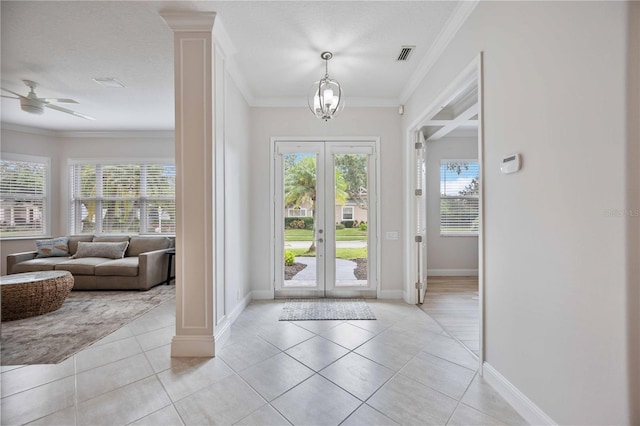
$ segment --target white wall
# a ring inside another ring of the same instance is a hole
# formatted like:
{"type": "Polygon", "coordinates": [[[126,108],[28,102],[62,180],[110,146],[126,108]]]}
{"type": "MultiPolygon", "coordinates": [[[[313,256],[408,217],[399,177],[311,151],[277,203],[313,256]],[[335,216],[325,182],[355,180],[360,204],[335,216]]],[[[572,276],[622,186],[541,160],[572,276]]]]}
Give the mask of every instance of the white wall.
{"type": "Polygon", "coordinates": [[[627,265],[638,259],[627,259],[626,218],[609,216],[607,212],[621,210],[629,203],[626,187],[627,119],[637,123],[637,116],[627,116],[627,31],[630,25],[628,4],[617,2],[481,2],[405,106],[405,124],[411,123],[455,76],[484,51],[485,201],[485,360],[558,424],[629,424],[640,402],[629,389],[639,381],[631,376],[638,351],[630,346],[628,327],[639,327],[629,321],[638,301],[628,303],[627,265]],[[504,176],[498,171],[502,155],[521,152],[524,164],[521,172],[504,176]]]}
{"type": "Polygon", "coordinates": [[[629,342],[627,365],[629,372],[630,383],[629,400],[635,402],[635,412],[630,424],[640,424],[640,368],[640,300],[640,119],[640,58],[640,2],[634,2],[631,6],[628,17],[629,27],[629,43],[627,49],[629,57],[627,76],[628,93],[627,124],[628,131],[627,161],[626,167],[627,175],[627,210],[631,212],[627,217],[627,306],[628,317],[627,324],[627,331],[629,342]]]}
{"type": "Polygon", "coordinates": [[[478,160],[477,138],[446,137],[435,141],[426,141],[426,177],[427,249],[427,275],[442,275],[446,274],[465,275],[477,275],[478,265],[478,236],[440,236],[440,168],[441,160],[446,159],[450,160],[469,159],[478,160]]]}
{"type": "Polygon", "coordinates": [[[226,274],[225,304],[227,314],[231,313],[241,299],[245,298],[250,293],[251,248],[254,244],[251,232],[252,217],[256,214],[252,210],[251,199],[250,136],[249,132],[251,112],[249,107],[231,79],[227,77],[225,93],[225,184],[225,220],[226,238],[225,242],[226,274]]]}
{"type": "MultiPolygon", "coordinates": [[[[380,137],[380,172],[381,238],[389,231],[395,231],[400,233],[403,228],[403,200],[401,126],[401,121],[396,108],[346,108],[340,116],[328,122],[317,120],[307,108],[253,108],[251,128],[251,160],[250,166],[252,179],[252,222],[251,226],[252,242],[252,289],[257,293],[264,295],[270,291],[273,279],[270,275],[269,254],[270,247],[269,196],[271,190],[269,157],[270,138],[286,136],[373,136],[380,137]]],[[[381,276],[379,280],[383,297],[400,297],[403,286],[403,238],[393,241],[381,240],[381,276]]]]}

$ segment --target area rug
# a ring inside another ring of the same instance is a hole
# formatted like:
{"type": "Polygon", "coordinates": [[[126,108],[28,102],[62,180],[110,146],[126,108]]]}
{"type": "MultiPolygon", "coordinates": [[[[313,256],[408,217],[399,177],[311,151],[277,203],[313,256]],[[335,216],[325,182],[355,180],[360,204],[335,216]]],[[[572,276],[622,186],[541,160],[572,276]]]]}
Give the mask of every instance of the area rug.
{"type": "Polygon", "coordinates": [[[290,299],[285,302],[279,321],[326,320],[375,320],[376,318],[371,309],[363,299],[290,299]]]}
{"type": "Polygon", "coordinates": [[[111,333],[157,306],[175,297],[175,286],[160,285],[146,291],[72,291],[59,310],[42,315],[14,321],[2,322],[0,326],[1,349],[0,354],[1,365],[48,364],[58,363],[111,333]]]}

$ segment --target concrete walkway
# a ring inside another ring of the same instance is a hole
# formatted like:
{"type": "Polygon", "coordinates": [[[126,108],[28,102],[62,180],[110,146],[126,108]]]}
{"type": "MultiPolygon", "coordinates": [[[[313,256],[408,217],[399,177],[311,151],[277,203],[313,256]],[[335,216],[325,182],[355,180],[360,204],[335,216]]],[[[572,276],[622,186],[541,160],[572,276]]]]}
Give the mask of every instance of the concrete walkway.
{"type": "MultiPolygon", "coordinates": [[[[367,248],[367,241],[336,241],[336,248],[367,248]]],[[[297,248],[307,248],[311,245],[311,241],[286,241],[285,244],[285,249],[290,248],[294,249],[297,248]]]]}
{"type": "MultiPolygon", "coordinates": [[[[316,281],[316,262],[318,260],[314,257],[304,257],[298,256],[296,258],[296,262],[306,264],[306,268],[296,274],[291,281],[316,281]]],[[[354,270],[356,266],[356,262],[343,259],[336,259],[336,281],[344,281],[357,280],[354,274],[354,270]]]]}

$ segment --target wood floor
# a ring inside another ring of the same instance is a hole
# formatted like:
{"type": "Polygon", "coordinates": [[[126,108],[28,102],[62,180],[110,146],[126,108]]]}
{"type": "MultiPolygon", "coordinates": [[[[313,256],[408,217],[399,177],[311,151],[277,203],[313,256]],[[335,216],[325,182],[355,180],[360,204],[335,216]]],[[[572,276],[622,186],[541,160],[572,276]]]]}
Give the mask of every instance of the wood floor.
{"type": "Polygon", "coordinates": [[[447,332],[459,340],[478,356],[479,348],[479,320],[478,277],[433,277],[429,276],[427,280],[427,290],[424,302],[421,308],[440,324],[447,332]]]}

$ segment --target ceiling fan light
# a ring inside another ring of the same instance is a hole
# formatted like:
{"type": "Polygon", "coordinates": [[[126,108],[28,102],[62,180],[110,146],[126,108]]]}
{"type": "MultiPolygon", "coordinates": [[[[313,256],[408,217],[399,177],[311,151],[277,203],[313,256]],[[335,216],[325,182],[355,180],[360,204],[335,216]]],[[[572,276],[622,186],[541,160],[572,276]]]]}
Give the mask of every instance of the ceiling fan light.
{"type": "Polygon", "coordinates": [[[24,97],[20,98],[21,108],[25,112],[33,114],[40,115],[44,114],[44,104],[41,102],[34,99],[24,97]]]}

